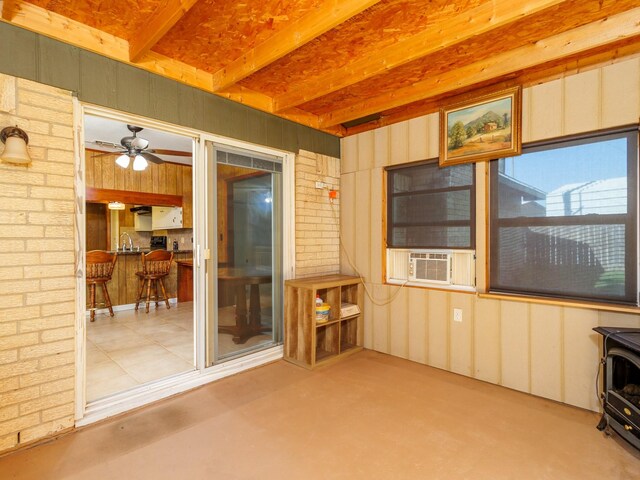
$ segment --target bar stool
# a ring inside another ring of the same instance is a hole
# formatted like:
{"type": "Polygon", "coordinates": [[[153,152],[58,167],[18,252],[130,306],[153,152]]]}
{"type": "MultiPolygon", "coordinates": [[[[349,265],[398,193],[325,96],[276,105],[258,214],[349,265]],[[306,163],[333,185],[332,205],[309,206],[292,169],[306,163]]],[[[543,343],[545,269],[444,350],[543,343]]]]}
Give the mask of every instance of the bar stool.
{"type": "Polygon", "coordinates": [[[146,313],[149,313],[149,308],[151,296],[151,284],[154,283],[155,289],[155,303],[157,308],[159,304],[158,285],[159,282],[162,292],[163,298],[166,303],[167,309],[171,308],[163,280],[169,273],[174,254],[165,250],[157,250],[141,255],[142,271],[136,272],[136,276],[140,277],[141,283],[139,292],[135,307],[136,312],[144,294],[146,284],[146,313]]]}
{"type": "Polygon", "coordinates": [[[117,258],[117,253],[111,253],[100,250],[93,250],[86,253],[86,282],[90,289],[90,322],[95,321],[96,299],[96,285],[101,284],[105,302],[109,310],[111,318],[114,314],[110,298],[106,285],[111,279],[113,271],[117,258]]]}

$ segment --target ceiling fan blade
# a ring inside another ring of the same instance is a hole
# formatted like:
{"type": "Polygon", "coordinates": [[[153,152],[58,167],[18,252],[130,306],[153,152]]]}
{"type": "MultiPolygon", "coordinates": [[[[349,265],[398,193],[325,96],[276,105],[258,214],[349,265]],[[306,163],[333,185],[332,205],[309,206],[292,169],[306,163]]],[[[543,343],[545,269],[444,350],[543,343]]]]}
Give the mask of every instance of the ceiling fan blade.
{"type": "Polygon", "coordinates": [[[150,153],[146,152],[142,152],[138,154],[140,155],[147,160],[152,163],[153,163],[157,164],[165,162],[162,159],[150,153]]]}
{"type": "Polygon", "coordinates": [[[163,155],[180,156],[189,157],[193,156],[191,152],[181,151],[172,150],[160,149],[154,149],[152,150],[148,150],[146,151],[151,152],[157,154],[163,155]]]}

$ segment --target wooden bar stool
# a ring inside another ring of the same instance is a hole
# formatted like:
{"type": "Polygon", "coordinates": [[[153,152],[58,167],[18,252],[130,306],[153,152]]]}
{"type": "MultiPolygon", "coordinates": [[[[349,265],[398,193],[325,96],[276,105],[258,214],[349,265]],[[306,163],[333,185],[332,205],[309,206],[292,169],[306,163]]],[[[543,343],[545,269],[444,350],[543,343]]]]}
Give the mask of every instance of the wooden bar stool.
{"type": "Polygon", "coordinates": [[[111,253],[100,250],[93,250],[86,253],[86,282],[90,289],[90,322],[95,321],[96,299],[96,285],[101,284],[105,302],[109,310],[110,316],[114,316],[111,302],[106,285],[111,279],[113,271],[117,258],[117,253],[111,253]]]}
{"type": "Polygon", "coordinates": [[[158,284],[159,282],[163,297],[168,310],[170,306],[163,279],[169,274],[174,253],[163,250],[157,250],[141,255],[142,270],[135,273],[141,280],[140,288],[135,307],[136,312],[145,292],[145,284],[146,286],[146,313],[148,313],[151,298],[151,286],[153,281],[155,288],[155,303],[158,307],[160,299],[158,293],[158,284]]]}

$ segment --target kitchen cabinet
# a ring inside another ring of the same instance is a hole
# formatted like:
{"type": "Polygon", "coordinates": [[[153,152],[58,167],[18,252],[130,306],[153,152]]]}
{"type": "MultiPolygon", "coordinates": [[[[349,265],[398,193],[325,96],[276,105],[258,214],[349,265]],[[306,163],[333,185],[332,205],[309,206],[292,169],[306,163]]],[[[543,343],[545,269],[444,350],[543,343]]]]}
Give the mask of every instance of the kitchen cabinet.
{"type": "MultiPolygon", "coordinates": [[[[193,228],[192,215],[192,165],[180,165],[164,162],[160,164],[151,164],[143,171],[134,171],[130,168],[123,169],[114,163],[118,155],[105,155],[101,152],[86,150],[86,187],[90,188],[159,194],[169,196],[178,196],[182,198],[183,216],[182,228],[193,228]]],[[[143,202],[139,200],[127,200],[123,203],[154,205],[154,202],[143,202]]],[[[155,205],[180,205],[179,203],[163,202],[155,205]]]]}
{"type": "Polygon", "coordinates": [[[134,216],[134,225],[135,231],[153,231],[152,222],[152,216],[148,214],[144,214],[144,215],[135,213],[134,216]]]}
{"type": "Polygon", "coordinates": [[[152,230],[159,230],[183,228],[183,213],[181,207],[153,206],[152,209],[152,230]]]}
{"type": "Polygon", "coordinates": [[[177,260],[177,296],[178,302],[188,302],[193,301],[193,262],[192,258],[185,260],[177,260]]]}

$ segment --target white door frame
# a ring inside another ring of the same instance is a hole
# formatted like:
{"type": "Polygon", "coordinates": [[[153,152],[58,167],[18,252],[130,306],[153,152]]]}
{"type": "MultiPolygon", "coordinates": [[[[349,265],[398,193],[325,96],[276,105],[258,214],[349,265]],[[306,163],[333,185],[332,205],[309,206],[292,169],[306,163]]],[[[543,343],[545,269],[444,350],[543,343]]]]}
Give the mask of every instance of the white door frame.
{"type": "Polygon", "coordinates": [[[283,346],[279,345],[239,358],[209,367],[205,366],[205,343],[206,303],[202,299],[206,299],[204,264],[204,247],[206,243],[206,164],[205,145],[206,141],[280,157],[283,165],[283,276],[284,280],[295,277],[295,154],[224,137],[82,102],[74,98],[74,120],[76,212],[76,227],[75,232],[77,293],[76,314],[76,381],[75,412],[76,426],[80,427],[225,377],[282,358],[283,346]],[[195,370],[169,377],[125,391],[86,405],[86,323],[85,220],[85,158],[83,121],[85,114],[89,114],[187,136],[194,139],[193,181],[194,249],[194,301],[194,328],[195,370]]]}

